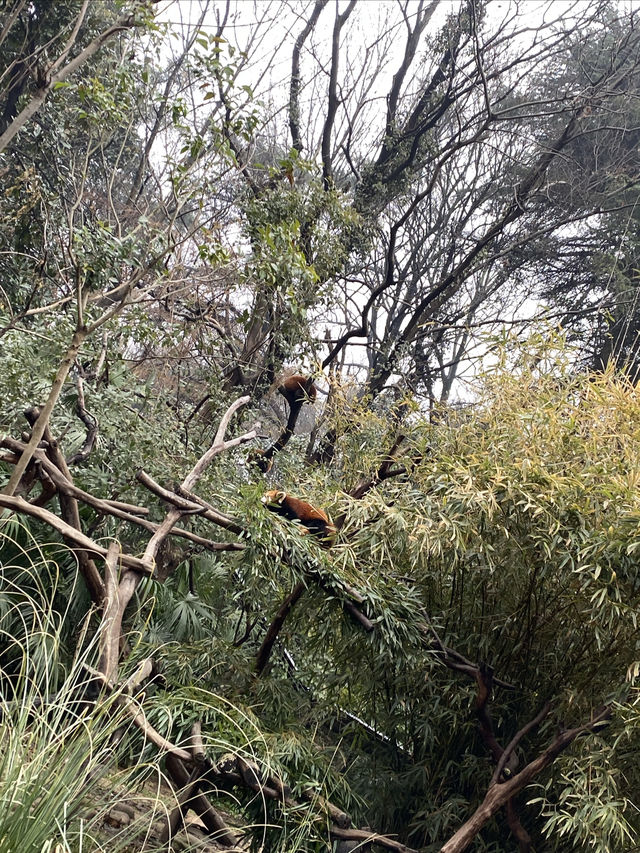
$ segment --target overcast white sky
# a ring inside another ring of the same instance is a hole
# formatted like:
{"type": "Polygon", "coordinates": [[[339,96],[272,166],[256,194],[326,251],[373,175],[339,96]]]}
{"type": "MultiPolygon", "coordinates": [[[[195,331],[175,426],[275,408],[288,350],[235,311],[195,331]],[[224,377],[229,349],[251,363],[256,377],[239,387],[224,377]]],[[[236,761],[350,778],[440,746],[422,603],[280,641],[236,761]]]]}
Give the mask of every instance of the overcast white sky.
{"type": "MultiPolygon", "coordinates": [[[[244,49],[251,40],[250,59],[238,82],[249,84],[265,102],[264,115],[287,110],[291,69],[291,48],[313,8],[314,0],[231,0],[228,24],[224,34],[227,39],[235,39],[237,48],[244,49]]],[[[369,94],[369,98],[385,98],[389,84],[401,61],[406,29],[398,0],[360,0],[349,22],[349,59],[355,59],[367,49],[373,50],[374,66],[381,70],[369,94]],[[387,29],[390,34],[387,43],[374,44],[375,35],[387,29]],[[393,27],[398,28],[398,38],[393,42],[393,27]]],[[[518,27],[525,30],[511,46],[521,44],[524,51],[536,31],[550,21],[569,26],[573,17],[596,5],[595,0],[492,0],[488,7],[488,26],[493,31],[505,29],[516,13],[518,27]]],[[[324,115],[314,115],[313,103],[325,104],[325,98],[317,94],[326,87],[330,55],[331,34],[336,12],[336,3],[330,0],[305,48],[313,51],[313,63],[308,53],[302,57],[303,88],[301,98],[303,111],[308,106],[303,125],[310,129],[309,138],[319,140],[319,133],[314,133],[313,122],[322,123],[324,115]]],[[[202,28],[207,34],[215,31],[226,7],[225,0],[172,0],[159,7],[158,20],[168,23],[177,34],[186,35],[199,19],[205,6],[207,10],[202,28]]],[[[429,24],[428,31],[436,33],[450,13],[459,7],[461,0],[439,0],[438,7],[429,24]]],[[[284,147],[290,144],[285,113],[281,113],[265,132],[284,147]]],[[[516,310],[519,316],[537,314],[538,304],[527,304],[516,310]]],[[[640,0],[619,0],[620,9],[640,9],[640,0]]],[[[418,0],[408,0],[406,4],[409,15],[418,10],[418,0]]],[[[370,113],[377,122],[384,120],[384,110],[376,109],[370,113]]],[[[348,0],[338,0],[338,10],[343,11],[348,0]]],[[[377,127],[372,127],[371,140],[377,137],[377,127]]],[[[305,151],[306,156],[317,155],[318,151],[305,151]]]]}

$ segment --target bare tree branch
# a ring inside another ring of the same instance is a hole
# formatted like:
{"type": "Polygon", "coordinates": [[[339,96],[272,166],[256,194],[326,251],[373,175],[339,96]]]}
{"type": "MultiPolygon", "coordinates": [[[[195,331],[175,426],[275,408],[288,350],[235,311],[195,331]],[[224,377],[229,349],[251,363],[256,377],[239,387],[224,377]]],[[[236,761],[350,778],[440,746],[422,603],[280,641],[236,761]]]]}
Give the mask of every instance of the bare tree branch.
{"type": "Polygon", "coordinates": [[[441,848],[441,853],[461,853],[466,850],[481,829],[499,809],[503,807],[514,795],[528,785],[537,775],[554,761],[578,736],[591,732],[611,716],[612,708],[608,704],[595,714],[590,721],[572,729],[560,733],[541,754],[530,762],[518,773],[504,782],[491,784],[481,804],[469,819],[441,848]]]}
{"type": "Polygon", "coordinates": [[[292,146],[299,154],[304,148],[300,132],[300,114],[299,97],[301,85],[300,66],[300,57],[305,41],[314,28],[322,11],[329,0],[316,0],[311,16],[296,40],[292,54],[292,65],[290,87],[289,116],[289,125],[292,141],[292,146]]]}
{"type": "Polygon", "coordinates": [[[321,146],[323,169],[323,182],[325,189],[329,189],[333,174],[331,145],[333,128],[339,103],[337,89],[340,52],[340,38],[342,28],[353,11],[357,0],[350,0],[343,13],[338,13],[338,0],[336,0],[336,15],[332,37],[332,53],[329,86],[327,112],[323,130],[321,146]]]}
{"type": "MultiPolygon", "coordinates": [[[[116,34],[140,25],[139,19],[133,14],[127,14],[121,18],[114,24],[94,38],[81,52],[66,64],[60,67],[65,60],[73,44],[69,43],[57,61],[50,67],[48,79],[42,86],[31,98],[27,104],[0,136],[0,154],[7,147],[16,135],[43,105],[49,92],[59,83],[64,81],[76,71],[108,41],[116,34]]],[[[78,16],[77,28],[79,28],[86,9],[83,9],[82,14],[78,16]]],[[[73,33],[77,35],[77,29],[73,33]]]]}

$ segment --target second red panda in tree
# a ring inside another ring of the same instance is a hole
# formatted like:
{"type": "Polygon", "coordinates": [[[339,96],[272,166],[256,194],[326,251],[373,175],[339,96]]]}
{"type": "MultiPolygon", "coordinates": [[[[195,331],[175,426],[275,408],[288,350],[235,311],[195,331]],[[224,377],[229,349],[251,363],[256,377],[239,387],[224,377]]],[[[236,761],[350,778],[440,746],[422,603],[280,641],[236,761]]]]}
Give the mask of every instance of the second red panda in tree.
{"type": "Polygon", "coordinates": [[[292,409],[295,405],[299,408],[305,401],[315,402],[317,394],[316,388],[312,377],[306,377],[300,374],[292,374],[284,379],[282,383],[278,388],[279,393],[283,395],[292,409]]]}
{"type": "Polygon", "coordinates": [[[318,537],[327,548],[333,544],[337,530],[326,513],[307,502],[291,496],[284,492],[272,490],[265,493],[262,499],[263,504],[271,511],[291,521],[299,521],[308,532],[318,537]]]}
{"type": "Polygon", "coordinates": [[[314,403],[318,394],[312,377],[306,377],[300,374],[292,374],[284,379],[282,383],[278,388],[278,392],[284,396],[289,406],[289,414],[286,426],[276,441],[267,450],[255,450],[252,455],[253,460],[263,473],[267,473],[271,468],[273,456],[285,447],[289,440],[293,436],[300,409],[305,402],[314,403]]]}

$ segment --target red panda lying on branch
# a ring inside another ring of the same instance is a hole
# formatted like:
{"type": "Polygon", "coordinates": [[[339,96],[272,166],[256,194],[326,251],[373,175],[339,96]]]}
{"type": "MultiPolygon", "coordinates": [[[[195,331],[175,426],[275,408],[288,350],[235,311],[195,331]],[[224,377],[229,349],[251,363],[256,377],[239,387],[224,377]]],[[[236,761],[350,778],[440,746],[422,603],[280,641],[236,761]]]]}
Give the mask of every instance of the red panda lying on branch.
{"type": "Polygon", "coordinates": [[[261,502],[271,511],[291,521],[299,521],[306,531],[316,536],[325,547],[331,547],[336,535],[336,529],[326,513],[314,507],[309,503],[291,496],[284,492],[272,490],[265,493],[261,502]]]}

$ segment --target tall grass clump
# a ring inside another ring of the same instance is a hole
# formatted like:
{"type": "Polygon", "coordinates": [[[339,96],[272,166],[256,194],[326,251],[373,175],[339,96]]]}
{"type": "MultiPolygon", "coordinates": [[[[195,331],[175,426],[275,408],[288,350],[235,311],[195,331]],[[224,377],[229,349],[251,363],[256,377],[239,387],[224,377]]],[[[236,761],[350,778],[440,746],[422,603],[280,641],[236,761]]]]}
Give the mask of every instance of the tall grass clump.
{"type": "MultiPolygon", "coordinates": [[[[77,573],[66,574],[60,569],[70,562],[70,552],[58,545],[39,545],[26,524],[11,517],[0,518],[0,853],[77,853],[84,850],[122,850],[140,832],[144,839],[137,849],[153,850],[144,840],[148,826],[130,826],[109,838],[107,847],[100,841],[100,828],[105,815],[140,775],[140,767],[117,770],[116,745],[131,719],[119,705],[117,696],[101,695],[92,676],[97,658],[97,615],[87,609],[83,621],[77,622],[78,592],[74,587],[77,573]]],[[[157,809],[148,812],[153,818],[157,809]]]]}

